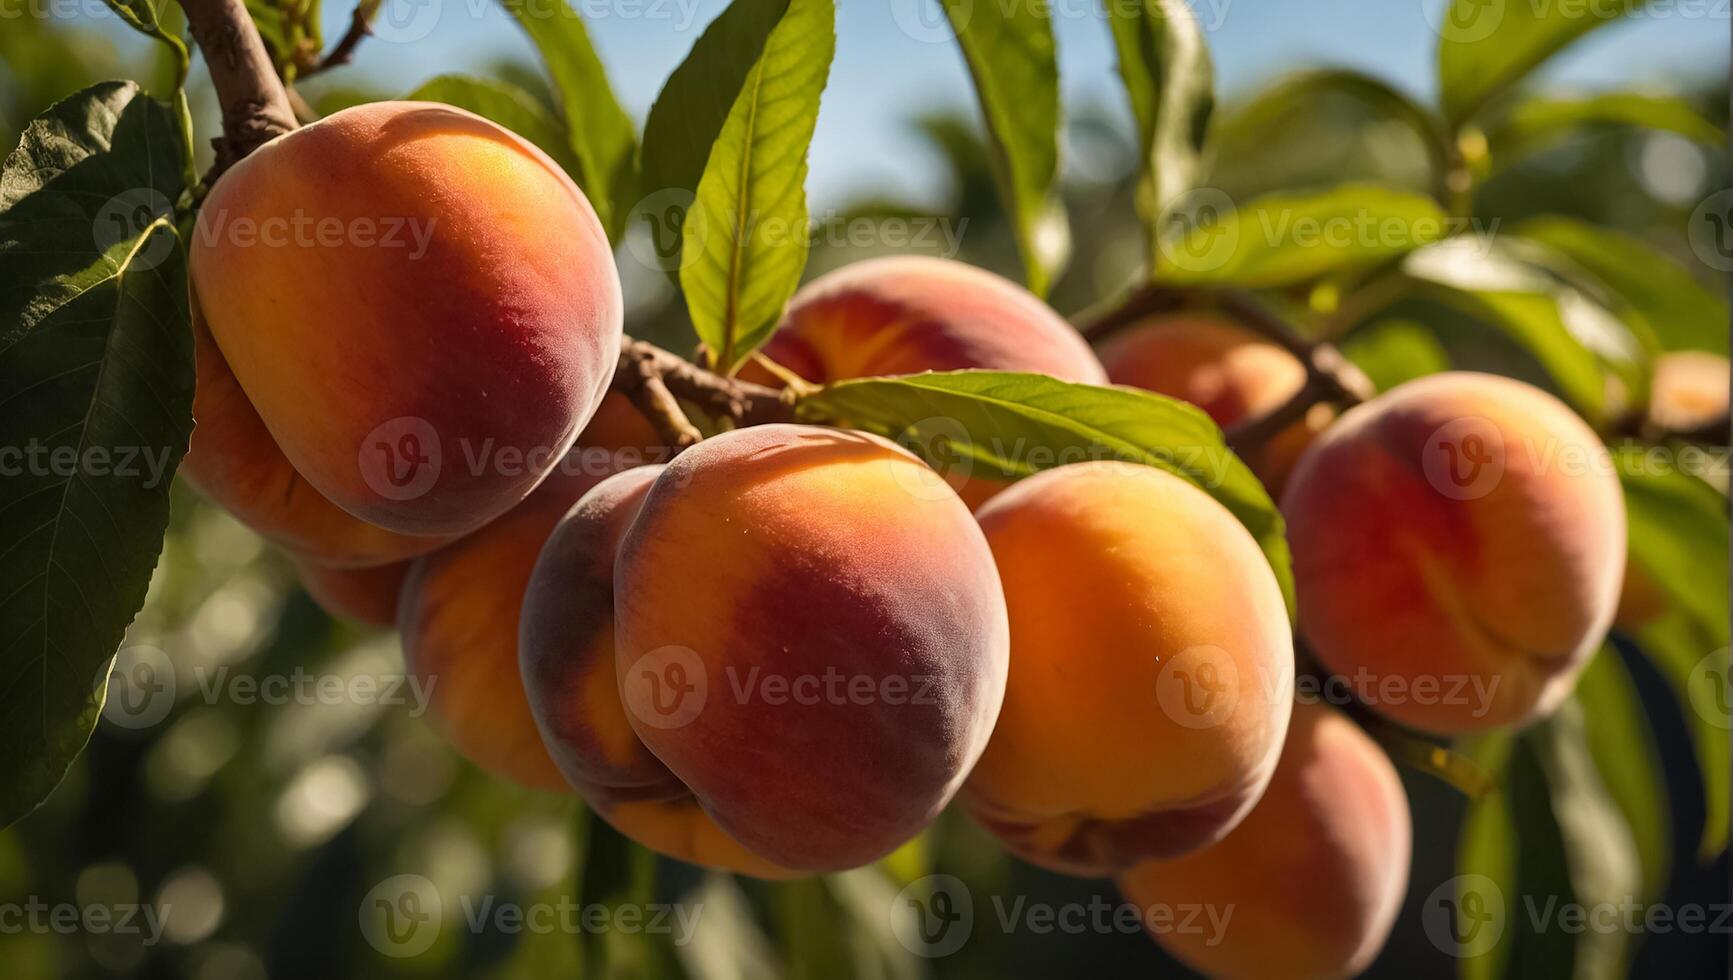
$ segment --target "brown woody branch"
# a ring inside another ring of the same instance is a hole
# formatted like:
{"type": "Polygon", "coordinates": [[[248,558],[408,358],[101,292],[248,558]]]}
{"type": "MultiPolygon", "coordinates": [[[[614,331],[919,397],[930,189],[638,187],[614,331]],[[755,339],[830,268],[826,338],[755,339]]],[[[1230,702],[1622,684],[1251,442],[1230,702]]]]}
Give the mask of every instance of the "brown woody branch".
{"type": "Polygon", "coordinates": [[[298,77],[303,80],[337,67],[349,64],[363,40],[371,34],[371,12],[377,5],[362,1],[353,10],[349,26],[337,43],[322,59],[298,77]]]}
{"type": "Polygon", "coordinates": [[[698,442],[703,436],[688,418],[680,402],[684,401],[699,407],[711,417],[737,427],[792,419],[792,394],[785,391],[724,376],[699,367],[659,347],[627,337],[623,344],[612,388],[626,396],[647,419],[667,446],[677,452],[698,442]]]}
{"type": "Polygon", "coordinates": [[[190,30],[202,53],[221,107],[223,135],[213,140],[218,160],[206,182],[212,181],[226,169],[264,143],[298,126],[285,88],[278,77],[266,47],[241,0],[182,0],[190,30]]]}

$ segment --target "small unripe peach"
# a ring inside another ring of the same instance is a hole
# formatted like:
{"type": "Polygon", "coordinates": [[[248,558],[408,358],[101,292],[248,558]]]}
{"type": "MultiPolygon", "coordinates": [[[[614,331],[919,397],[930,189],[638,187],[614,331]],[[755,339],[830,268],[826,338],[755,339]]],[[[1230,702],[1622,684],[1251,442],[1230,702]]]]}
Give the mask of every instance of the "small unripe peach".
{"type": "Polygon", "coordinates": [[[1349,411],[1302,457],[1282,500],[1293,555],[1300,630],[1325,666],[1376,697],[1374,707],[1396,721],[1442,735],[1526,724],[1552,710],[1569,692],[1615,616],[1626,557],[1625,513],[1620,483],[1603,444],[1591,429],[1555,397],[1522,382],[1483,374],[1448,372],[1411,381],[1349,411]]]}
{"type": "Polygon", "coordinates": [[[1160,945],[1195,969],[1214,977],[1253,980],[1355,976],[1369,967],[1386,942],[1403,899],[1408,877],[1412,837],[1409,808],[1399,775],[1381,749],[1346,717],[1324,705],[1298,704],[1282,754],[1266,793],[1236,830],[1209,848],[1177,859],[1140,864],[1119,879],[1121,891],[1133,905],[1168,909],[1205,907],[1224,924],[1220,932],[1168,929],[1150,933],[1160,945]]]}
{"type": "Polygon", "coordinates": [[[1262,792],[1278,756],[1292,700],[1293,656],[1287,612],[1275,576],[1254,539],[1226,508],[1191,483],[1159,469],[1119,461],[1066,465],[1026,478],[977,511],[1000,572],[1010,616],[1012,659],[1005,703],[993,736],[964,791],[969,810],[1021,857],[1054,870],[1088,876],[1116,873],[1138,860],[1178,855],[1210,844],[1231,830],[1262,792]]]}

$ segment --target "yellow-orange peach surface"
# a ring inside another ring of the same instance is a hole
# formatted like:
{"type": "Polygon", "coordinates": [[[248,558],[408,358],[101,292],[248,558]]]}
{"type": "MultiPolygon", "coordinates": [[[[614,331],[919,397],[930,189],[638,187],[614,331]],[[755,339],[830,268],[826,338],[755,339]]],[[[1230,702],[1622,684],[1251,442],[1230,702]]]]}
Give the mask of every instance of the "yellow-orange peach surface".
{"type": "Polygon", "coordinates": [[[355,568],[337,567],[291,559],[303,586],[312,598],[332,616],[349,618],[373,625],[395,627],[401,588],[411,565],[408,561],[376,566],[355,568]]]}
{"type": "Polygon", "coordinates": [[[1625,513],[1618,479],[1596,434],[1556,398],[1517,380],[1449,371],[1407,383],[1345,414],[1302,458],[1282,499],[1294,561],[1300,630],[1325,666],[1376,697],[1375,707],[1396,721],[1440,735],[1524,724],[1548,712],[1566,696],[1613,619],[1625,567],[1625,513]]]}
{"type": "Polygon", "coordinates": [[[1224,507],[1194,485],[1159,469],[1127,463],[1097,462],[1058,467],[1024,479],[977,512],[999,567],[1010,615],[1012,663],[1005,704],[989,745],[965,788],[965,799],[973,813],[1021,857],[1056,870],[1085,875],[1112,874],[1143,858],[1174,856],[1207,845],[1229,831],[1257,799],[1271,773],[1286,729],[1293,688],[1293,656],[1287,615],[1275,576],[1251,535],[1224,507]]]}
{"type": "Polygon", "coordinates": [[[530,143],[470,112],[432,103],[382,102],[347,109],[265,144],[222,176],[201,208],[190,251],[191,277],[210,330],[247,398],[295,470],[332,503],[374,524],[411,534],[453,534],[471,531],[520,502],[560,458],[597,407],[618,360],[622,305],[611,249],[588,201],[561,170],[530,143]]]}
{"type": "Polygon", "coordinates": [[[1174,860],[1142,863],[1120,878],[1121,890],[1132,905],[1149,908],[1203,908],[1216,911],[1199,919],[1221,923],[1220,930],[1162,930],[1151,934],[1167,950],[1207,976],[1244,980],[1349,977],[1366,970],[1383,947],[1401,905],[1408,877],[1412,835],[1409,808],[1399,776],[1380,748],[1346,717],[1323,705],[1298,704],[1279,763],[1265,795],[1237,829],[1212,847],[1174,860]]]}

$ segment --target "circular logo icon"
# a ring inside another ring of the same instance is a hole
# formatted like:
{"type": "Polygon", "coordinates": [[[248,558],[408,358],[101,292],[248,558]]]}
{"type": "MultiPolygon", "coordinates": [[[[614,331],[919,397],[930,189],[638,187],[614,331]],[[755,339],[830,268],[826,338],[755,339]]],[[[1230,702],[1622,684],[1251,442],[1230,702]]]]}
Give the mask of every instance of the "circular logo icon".
{"type": "Polygon", "coordinates": [[[965,884],[953,875],[926,875],[905,887],[894,897],[891,912],[892,932],[905,949],[916,955],[928,958],[942,957],[957,952],[967,941],[973,929],[973,906],[971,893],[965,884]]]}
{"type": "Polygon", "coordinates": [[[173,663],[163,650],[146,644],[123,647],[98,679],[98,683],[107,687],[101,715],[105,720],[119,727],[137,730],[149,728],[161,722],[173,707],[177,697],[177,680],[173,663]]]}
{"type": "Polygon", "coordinates": [[[408,43],[424,39],[433,32],[440,18],[443,0],[383,0],[370,29],[371,35],[387,43],[408,43]]]}
{"type": "Polygon", "coordinates": [[[1733,689],[1729,674],[1730,648],[1724,648],[1705,657],[1696,664],[1688,678],[1688,692],[1694,710],[1708,723],[1722,729],[1733,729],[1733,689]]]}
{"type": "Polygon", "coordinates": [[[1688,229],[1688,241],[1694,253],[1705,265],[1722,272],[1733,272],[1733,189],[1725,189],[1707,198],[1691,212],[1688,229]]]}
{"type": "Polygon", "coordinates": [[[357,457],[361,475],[370,489],[384,499],[398,501],[416,499],[424,495],[432,488],[440,473],[442,462],[442,450],[439,436],[432,424],[418,417],[402,416],[385,422],[373,429],[363,440],[357,457]]]}
{"type": "Polygon", "coordinates": [[[962,424],[953,418],[938,416],[920,420],[899,433],[895,441],[927,463],[926,467],[909,467],[896,461],[886,462],[891,467],[895,482],[917,500],[937,500],[960,491],[973,469],[972,441],[962,424]]]}
{"type": "MultiPolygon", "coordinates": [[[[153,188],[135,188],[109,198],[97,211],[92,226],[93,241],[99,250],[105,253],[124,243],[134,243],[153,223],[165,218],[172,222],[173,204],[166,195],[153,188]]],[[[153,235],[131,258],[131,267],[142,270],[152,268],[170,255],[175,247],[175,236],[171,233],[159,233],[153,235]]]]}
{"type": "Polygon", "coordinates": [[[442,923],[442,899],[432,881],[418,874],[400,874],[384,880],[366,893],[359,907],[360,928],[369,945],[382,954],[394,958],[413,957],[426,952],[438,938],[442,923]]]}
{"type": "Polygon", "coordinates": [[[628,667],[620,680],[622,697],[628,709],[637,720],[655,729],[679,729],[695,720],[704,708],[708,693],[707,673],[703,661],[694,650],[677,644],[658,648],[641,657],[628,667]]]}
{"type": "MultiPolygon", "coordinates": [[[[952,16],[946,13],[945,4],[924,0],[890,0],[891,13],[894,22],[904,35],[919,43],[936,44],[947,44],[956,41],[958,27],[953,26],[952,16]]],[[[956,24],[966,26],[973,17],[975,0],[963,0],[956,5],[956,24]]]]}
{"type": "Polygon", "coordinates": [[[655,192],[639,200],[627,215],[625,250],[647,268],[668,273],[676,272],[696,261],[702,252],[707,233],[703,226],[694,229],[694,237],[690,242],[684,239],[686,220],[695,201],[694,193],[683,189],[671,188],[655,192]]]}
{"type": "Polygon", "coordinates": [[[1236,211],[1233,201],[1225,192],[1212,188],[1197,188],[1177,197],[1161,216],[1158,246],[1163,257],[1176,268],[1192,272],[1210,272],[1224,267],[1235,256],[1240,240],[1239,224],[1232,219],[1236,211]]]}
{"type": "Polygon", "coordinates": [[[1501,888],[1487,876],[1475,874],[1455,877],[1441,884],[1430,893],[1422,910],[1422,925],[1428,937],[1441,952],[1457,958],[1477,957],[1493,949],[1501,939],[1505,926],[1505,906],[1501,888]]]}
{"type": "Polygon", "coordinates": [[[1439,426],[1428,438],[1421,449],[1422,470],[1430,485],[1442,495],[1458,501],[1479,499],[1492,492],[1501,482],[1506,466],[1505,442],[1502,432],[1490,419],[1470,415],[1439,426]]]}
{"type": "Polygon", "coordinates": [[[1430,0],[1421,6],[1432,30],[1446,42],[1465,44],[1484,40],[1495,32],[1504,19],[1506,0],[1430,0]]]}
{"type": "Polygon", "coordinates": [[[1196,646],[1183,651],[1164,665],[1157,679],[1158,703],[1169,718],[1184,727],[1192,729],[1206,729],[1221,725],[1233,715],[1239,694],[1239,674],[1232,655],[1223,648],[1212,646],[1196,646]]]}

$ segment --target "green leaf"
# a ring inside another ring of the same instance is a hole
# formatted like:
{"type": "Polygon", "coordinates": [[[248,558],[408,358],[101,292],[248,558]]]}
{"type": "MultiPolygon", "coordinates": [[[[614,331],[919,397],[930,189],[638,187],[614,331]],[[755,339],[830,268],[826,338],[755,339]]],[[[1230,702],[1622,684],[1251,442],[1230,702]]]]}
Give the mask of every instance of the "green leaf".
{"type": "Polygon", "coordinates": [[[1155,273],[1162,216],[1173,201],[1196,186],[1203,169],[1203,149],[1214,104],[1213,68],[1208,47],[1194,11],[1180,0],[1140,0],[1134,3],[1106,2],[1106,7],[1117,50],[1119,69],[1136,120],[1140,139],[1140,205],[1149,228],[1151,275],[1155,273]]]}
{"type": "Polygon", "coordinates": [[[564,113],[570,147],[578,162],[576,177],[613,240],[617,240],[633,197],[635,156],[637,148],[635,125],[616,99],[605,69],[591,43],[582,18],[563,0],[500,0],[504,7],[530,38],[547,67],[564,113]]]}
{"type": "Polygon", "coordinates": [[[495,122],[533,143],[576,179],[582,176],[581,163],[568,142],[563,123],[556,119],[529,93],[516,86],[495,80],[459,75],[441,75],[429,80],[405,98],[412,100],[443,103],[467,110],[495,122]]]}
{"type": "Polygon", "coordinates": [[[1415,322],[1398,320],[1378,322],[1353,332],[1339,345],[1342,353],[1365,373],[1379,391],[1386,391],[1400,384],[1423,376],[1448,370],[1451,363],[1448,353],[1431,330],[1415,322]]]}
{"type": "Polygon", "coordinates": [[[941,0],[972,76],[992,146],[993,168],[1025,269],[1025,281],[1035,294],[1045,296],[1069,252],[1069,231],[1057,191],[1061,110],[1056,46],[1046,4],[977,3],[972,0],[941,0]]]}
{"type": "Polygon", "coordinates": [[[1367,184],[1349,184],[1323,191],[1262,195],[1237,208],[1221,191],[1201,191],[1188,196],[1182,207],[1188,214],[1175,213],[1165,222],[1170,234],[1159,245],[1165,261],[1160,280],[1174,285],[1228,283],[1251,288],[1285,286],[1309,281],[1325,275],[1370,267],[1442,239],[1446,231],[1446,215],[1430,197],[1367,184]]]}
{"type": "Polygon", "coordinates": [[[106,694],[107,667],[145,595],[167,526],[170,480],[191,432],[192,349],[183,254],[172,223],[172,202],[180,196],[182,165],[174,116],[129,83],[102,83],[63,101],[32,122],[0,173],[0,445],[22,449],[0,491],[0,729],[8,746],[0,777],[0,826],[31,811],[52,791],[89,738],[106,694]]]}
{"type": "Polygon", "coordinates": [[[1727,355],[1729,310],[1727,301],[1704,287],[1682,266],[1639,239],[1624,233],[1561,216],[1544,216],[1526,220],[1511,230],[1513,235],[1540,243],[1559,253],[1592,276],[1639,315],[1663,350],[1700,350],[1727,355]]]}
{"type": "Polygon", "coordinates": [[[1263,487],[1239,459],[1226,448],[1220,429],[1194,406],[1145,391],[1066,382],[1041,375],[1009,372],[958,371],[891,378],[856,379],[829,384],[796,404],[799,417],[873,432],[899,441],[943,472],[1014,480],[1054,466],[1091,459],[1119,459],[1158,467],[1192,482],[1221,502],[1244,524],[1263,549],[1292,611],[1292,571],[1282,518],[1263,487]]]}
{"type": "Polygon", "coordinates": [[[1719,853],[1727,846],[1730,797],[1733,787],[1733,748],[1727,736],[1733,722],[1727,699],[1730,633],[1729,579],[1726,557],[1732,535],[1723,496],[1695,477],[1658,464],[1655,452],[1633,447],[1614,454],[1626,500],[1630,565],[1649,578],[1666,597],[1673,611],[1641,629],[1635,638],[1642,652],[1666,678],[1681,704],[1695,747],[1706,800],[1704,835],[1699,850],[1706,859],[1719,853]]]}
{"type": "Polygon", "coordinates": [[[735,0],[707,27],[685,59],[670,76],[649,113],[644,130],[636,203],[621,209],[628,220],[642,220],[652,237],[655,254],[665,270],[674,275],[685,261],[682,238],[688,211],[692,207],[713,148],[770,36],[790,6],[789,0],[735,0]]]}
{"type": "Polygon", "coordinates": [[[1709,146],[1722,146],[1725,134],[1700,114],[1687,99],[1671,96],[1654,96],[1628,92],[1613,92],[1581,98],[1530,99],[1518,104],[1486,128],[1487,149],[1495,166],[1508,166],[1512,161],[1559,141],[1585,128],[1608,126],[1634,126],[1670,132],[1709,146]]]}
{"type": "Polygon", "coordinates": [[[1488,101],[1518,83],[1536,67],[1581,36],[1611,20],[1645,7],[1645,0],[1602,4],[1487,2],[1483,0],[1450,0],[1439,26],[1438,65],[1441,97],[1446,116],[1453,126],[1460,126],[1488,101]]]}
{"type": "Polygon", "coordinates": [[[698,337],[712,351],[717,369],[730,374],[768,338],[801,277],[809,250],[808,213],[805,192],[808,154],[835,45],[833,0],[794,0],[764,46],[758,65],[749,73],[712,151],[682,232],[683,252],[680,280],[698,337]]]}
{"type": "MultiPolygon", "coordinates": [[[[1456,876],[1433,892],[1421,912],[1428,936],[1437,944],[1457,943],[1443,948],[1459,957],[1463,980],[1492,980],[1502,976],[1511,945],[1501,940],[1509,921],[1510,904],[1518,894],[1516,828],[1507,795],[1502,788],[1471,801],[1459,833],[1456,855],[1456,876]]],[[[1457,747],[1485,772],[1502,774],[1514,749],[1514,738],[1507,732],[1497,732],[1460,741],[1457,747]]]]}
{"type": "Polygon", "coordinates": [[[1498,248],[1496,242],[1458,237],[1409,255],[1402,266],[1405,273],[1426,287],[1420,293],[1474,315],[1528,353],[1549,376],[1562,397],[1594,425],[1604,416],[1606,389],[1603,365],[1615,367],[1634,386],[1640,384],[1642,349],[1618,318],[1579,292],[1560,283],[1537,268],[1498,248]]]}
{"type": "MultiPolygon", "coordinates": [[[[598,908],[607,910],[606,921],[625,921],[618,914],[641,915],[655,903],[656,854],[626,838],[587,807],[579,807],[575,818],[577,903],[583,909],[598,908]]],[[[651,930],[605,929],[595,933],[579,929],[576,935],[585,963],[584,977],[654,977],[679,975],[668,934],[651,930]]]]}
{"type": "Polygon", "coordinates": [[[1660,898],[1670,875],[1672,843],[1669,802],[1662,764],[1649,721],[1631,677],[1617,651],[1609,646],[1602,649],[1581,675],[1574,696],[1581,708],[1580,717],[1593,719],[1593,723],[1580,726],[1594,765],[1609,797],[1616,803],[1629,829],[1642,870],[1642,899],[1649,902],[1660,898]]]}

